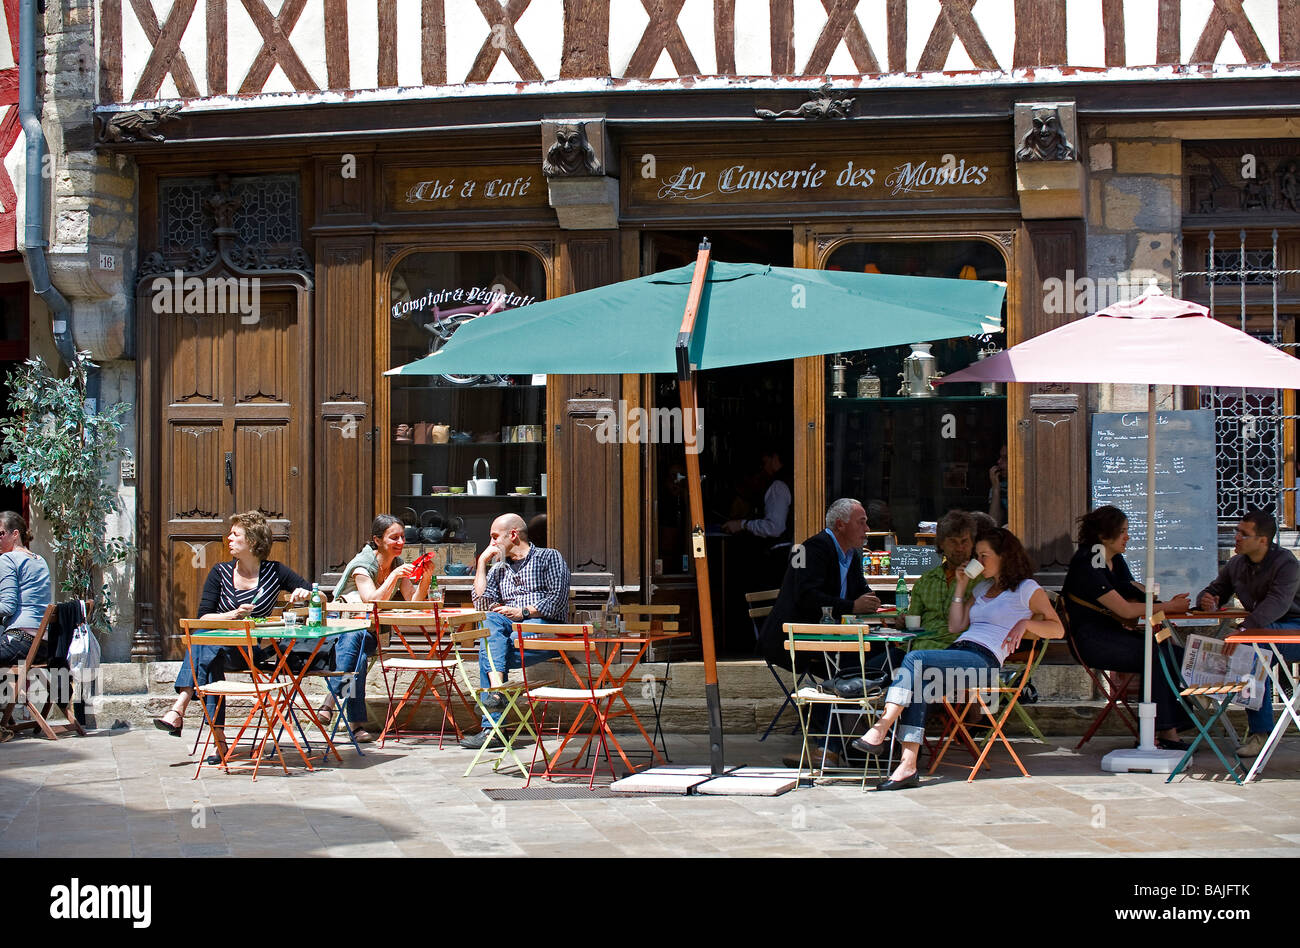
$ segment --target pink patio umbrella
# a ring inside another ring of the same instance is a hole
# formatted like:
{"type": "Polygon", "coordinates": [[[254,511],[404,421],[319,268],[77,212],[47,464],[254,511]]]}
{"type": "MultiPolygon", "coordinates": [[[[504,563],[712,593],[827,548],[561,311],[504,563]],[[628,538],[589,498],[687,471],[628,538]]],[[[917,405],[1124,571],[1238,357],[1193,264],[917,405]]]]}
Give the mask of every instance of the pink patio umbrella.
{"type": "Polygon", "coordinates": [[[1147,632],[1144,665],[1144,700],[1140,707],[1140,741],[1137,750],[1112,752],[1102,763],[1106,770],[1171,770],[1182,753],[1158,751],[1154,743],[1155,707],[1151,698],[1153,585],[1155,544],[1151,525],[1155,519],[1155,386],[1182,385],[1258,388],[1300,389],[1300,361],[1213,318],[1205,306],[1153,292],[1112,306],[1034,338],[938,380],[942,383],[962,382],[1083,383],[1145,384],[1148,388],[1147,431],[1147,513],[1148,535],[1145,554],[1147,632]]]}

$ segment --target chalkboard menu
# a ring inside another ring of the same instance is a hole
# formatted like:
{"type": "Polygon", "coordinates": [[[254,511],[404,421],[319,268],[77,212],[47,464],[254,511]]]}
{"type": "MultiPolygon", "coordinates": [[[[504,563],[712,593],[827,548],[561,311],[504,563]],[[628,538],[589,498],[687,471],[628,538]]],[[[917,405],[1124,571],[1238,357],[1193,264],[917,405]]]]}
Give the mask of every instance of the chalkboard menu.
{"type": "Polygon", "coordinates": [[[890,571],[896,574],[901,567],[906,575],[913,576],[923,574],[939,564],[941,556],[938,547],[931,545],[895,545],[891,553],[890,571]]]}
{"type": "MultiPolygon", "coordinates": [[[[1217,522],[1213,411],[1204,410],[1158,412],[1156,431],[1156,579],[1165,598],[1184,591],[1194,598],[1217,574],[1217,522]]],[[[1142,582],[1148,531],[1146,523],[1147,421],[1145,412],[1097,413],[1092,416],[1091,459],[1092,507],[1111,503],[1128,516],[1130,539],[1124,556],[1136,580],[1142,582]]]]}

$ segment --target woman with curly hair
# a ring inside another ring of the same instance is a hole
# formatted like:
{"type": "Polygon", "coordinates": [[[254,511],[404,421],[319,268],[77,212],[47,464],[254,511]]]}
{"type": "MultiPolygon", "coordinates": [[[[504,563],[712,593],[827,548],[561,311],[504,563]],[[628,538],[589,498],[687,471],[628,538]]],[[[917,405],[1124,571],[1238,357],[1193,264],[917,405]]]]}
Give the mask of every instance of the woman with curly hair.
{"type": "MultiPolygon", "coordinates": [[[[280,591],[289,591],[294,603],[304,602],[310,596],[309,583],[282,563],[265,558],[271,550],[273,535],[266,518],[258,510],[232,516],[230,530],[226,540],[232,559],[215,565],[208,574],[198,608],[199,618],[236,620],[268,617],[275,608],[280,591]]],[[[242,657],[234,647],[195,646],[182,664],[174,686],[179,696],[170,710],[153,722],[157,728],[179,737],[182,732],[185,712],[195,693],[195,684],[204,685],[224,679],[224,671],[239,671],[246,667],[242,657]]],[[[213,696],[204,700],[214,717],[213,737],[220,755],[225,756],[224,716],[225,706],[213,696]]]]}
{"type": "Polygon", "coordinates": [[[970,597],[966,591],[972,581],[964,568],[956,572],[956,586],[949,607],[948,626],[962,633],[948,649],[911,651],[906,656],[887,693],[884,713],[863,736],[854,741],[855,748],[868,753],[882,754],[890,729],[899,721],[902,750],[900,762],[888,779],[877,785],[877,790],[896,790],[918,786],[917,759],[925,728],[925,718],[935,675],[924,674],[932,669],[942,673],[942,679],[995,684],[1005,658],[1019,647],[1023,635],[1030,631],[1042,639],[1061,639],[1065,632],[1044,590],[1031,578],[1034,568],[1018,539],[1007,529],[999,528],[982,531],[976,539],[975,555],[983,570],[970,597]]]}

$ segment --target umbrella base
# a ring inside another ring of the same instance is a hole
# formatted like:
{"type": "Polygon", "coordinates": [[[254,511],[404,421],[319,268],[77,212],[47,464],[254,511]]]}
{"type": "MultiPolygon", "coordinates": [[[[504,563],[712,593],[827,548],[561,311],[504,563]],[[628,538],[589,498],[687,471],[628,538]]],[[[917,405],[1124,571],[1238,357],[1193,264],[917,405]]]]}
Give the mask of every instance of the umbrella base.
{"type": "Polygon", "coordinates": [[[1102,767],[1104,771],[1116,773],[1141,772],[1166,774],[1172,772],[1185,754],[1180,751],[1167,751],[1156,748],[1138,748],[1112,751],[1102,758],[1102,767]]]}

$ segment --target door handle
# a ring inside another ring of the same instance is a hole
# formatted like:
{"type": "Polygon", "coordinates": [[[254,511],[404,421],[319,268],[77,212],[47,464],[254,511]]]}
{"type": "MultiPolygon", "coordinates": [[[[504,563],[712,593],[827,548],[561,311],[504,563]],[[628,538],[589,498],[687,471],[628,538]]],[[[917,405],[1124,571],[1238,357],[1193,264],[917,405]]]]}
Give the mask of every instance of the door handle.
{"type": "Polygon", "coordinates": [[[233,486],[233,452],[226,452],[224,456],[225,485],[231,489],[233,486]]]}

